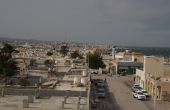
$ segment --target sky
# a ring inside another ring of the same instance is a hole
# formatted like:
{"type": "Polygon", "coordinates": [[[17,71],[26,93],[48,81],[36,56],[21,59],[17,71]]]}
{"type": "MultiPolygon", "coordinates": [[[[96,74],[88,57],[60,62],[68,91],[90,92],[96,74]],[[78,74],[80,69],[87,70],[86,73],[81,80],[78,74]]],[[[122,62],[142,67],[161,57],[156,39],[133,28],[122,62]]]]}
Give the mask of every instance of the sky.
{"type": "Polygon", "coordinates": [[[91,44],[105,44],[125,46],[139,46],[166,47],[170,47],[170,0],[0,0],[0,37],[16,38],[27,39],[44,40],[45,41],[76,42],[91,44]],[[66,36],[66,31],[67,33],[67,39],[66,36]]]}

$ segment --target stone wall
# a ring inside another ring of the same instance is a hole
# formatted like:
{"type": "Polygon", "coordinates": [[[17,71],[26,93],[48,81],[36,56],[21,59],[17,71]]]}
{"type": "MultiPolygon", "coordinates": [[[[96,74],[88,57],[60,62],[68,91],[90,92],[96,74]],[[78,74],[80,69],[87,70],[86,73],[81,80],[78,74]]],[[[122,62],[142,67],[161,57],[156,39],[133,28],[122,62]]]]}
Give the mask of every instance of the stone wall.
{"type": "MultiPolygon", "coordinates": [[[[82,90],[80,94],[80,92],[81,91],[70,91],[69,92],[62,90],[51,90],[43,89],[39,90],[33,89],[17,89],[9,88],[5,88],[3,93],[5,94],[3,95],[34,95],[34,96],[36,95],[40,97],[57,96],[67,96],[65,95],[69,94],[69,96],[75,97],[80,96],[80,95],[81,93],[81,98],[82,97],[87,97],[87,91],[83,91],[82,90]]],[[[0,93],[2,96],[2,88],[0,88],[0,93]]]]}

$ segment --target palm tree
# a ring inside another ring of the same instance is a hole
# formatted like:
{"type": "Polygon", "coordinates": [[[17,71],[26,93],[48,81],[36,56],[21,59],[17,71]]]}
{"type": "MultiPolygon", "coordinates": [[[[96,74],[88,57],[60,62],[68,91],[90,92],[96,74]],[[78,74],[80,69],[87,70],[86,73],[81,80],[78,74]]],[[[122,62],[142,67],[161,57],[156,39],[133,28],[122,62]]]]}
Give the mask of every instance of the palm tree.
{"type": "Polygon", "coordinates": [[[59,52],[65,57],[69,51],[69,47],[66,45],[62,45],[60,51],[59,52]]]}
{"type": "Polygon", "coordinates": [[[12,60],[12,53],[17,51],[12,47],[12,46],[8,44],[4,44],[4,46],[1,50],[0,48],[0,73],[1,77],[5,77],[10,76],[14,74],[16,69],[17,69],[16,65],[17,63],[16,62],[12,60]]]}
{"type": "Polygon", "coordinates": [[[5,43],[3,48],[0,50],[1,52],[1,54],[5,55],[8,59],[12,58],[12,53],[15,52],[19,52],[16,50],[10,45],[6,43],[5,43]]]}

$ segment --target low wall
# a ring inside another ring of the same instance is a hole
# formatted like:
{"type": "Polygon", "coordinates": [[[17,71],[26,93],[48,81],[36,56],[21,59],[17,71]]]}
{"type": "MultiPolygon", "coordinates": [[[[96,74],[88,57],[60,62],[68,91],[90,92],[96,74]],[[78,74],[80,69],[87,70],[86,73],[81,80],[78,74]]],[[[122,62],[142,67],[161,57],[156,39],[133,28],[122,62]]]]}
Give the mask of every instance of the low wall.
{"type": "Polygon", "coordinates": [[[90,110],[91,110],[91,106],[90,103],[91,105],[90,100],[91,94],[90,93],[91,89],[91,85],[90,83],[89,88],[87,92],[87,109],[90,110]]]}
{"type": "MultiPolygon", "coordinates": [[[[18,96],[23,95],[34,95],[34,96],[36,95],[40,97],[56,96],[67,96],[65,95],[69,94],[69,96],[75,97],[80,96],[80,94],[81,94],[81,98],[82,97],[87,97],[87,91],[81,91],[82,92],[80,93],[81,92],[79,91],[71,91],[67,92],[69,91],[59,90],[51,90],[43,89],[39,90],[33,89],[18,89],[8,88],[4,88],[4,95],[20,95],[18,96]]],[[[0,93],[2,96],[2,88],[0,88],[0,93]]]]}

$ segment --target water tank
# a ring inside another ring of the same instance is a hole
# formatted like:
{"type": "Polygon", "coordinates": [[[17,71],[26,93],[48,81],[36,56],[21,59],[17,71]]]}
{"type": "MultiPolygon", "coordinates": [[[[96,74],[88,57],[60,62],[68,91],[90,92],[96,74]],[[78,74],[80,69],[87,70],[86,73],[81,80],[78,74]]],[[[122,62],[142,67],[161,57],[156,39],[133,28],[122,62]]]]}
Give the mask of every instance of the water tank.
{"type": "Polygon", "coordinates": [[[71,64],[71,68],[75,68],[75,64],[71,64]]]}
{"type": "Polygon", "coordinates": [[[80,77],[74,77],[74,84],[77,83],[81,83],[81,81],[80,77]]]}
{"type": "Polygon", "coordinates": [[[82,71],[82,76],[85,77],[87,76],[87,71],[85,70],[82,71]]]}
{"type": "Polygon", "coordinates": [[[88,82],[86,78],[82,77],[81,79],[81,83],[84,85],[87,85],[87,81],[88,82]]]}

